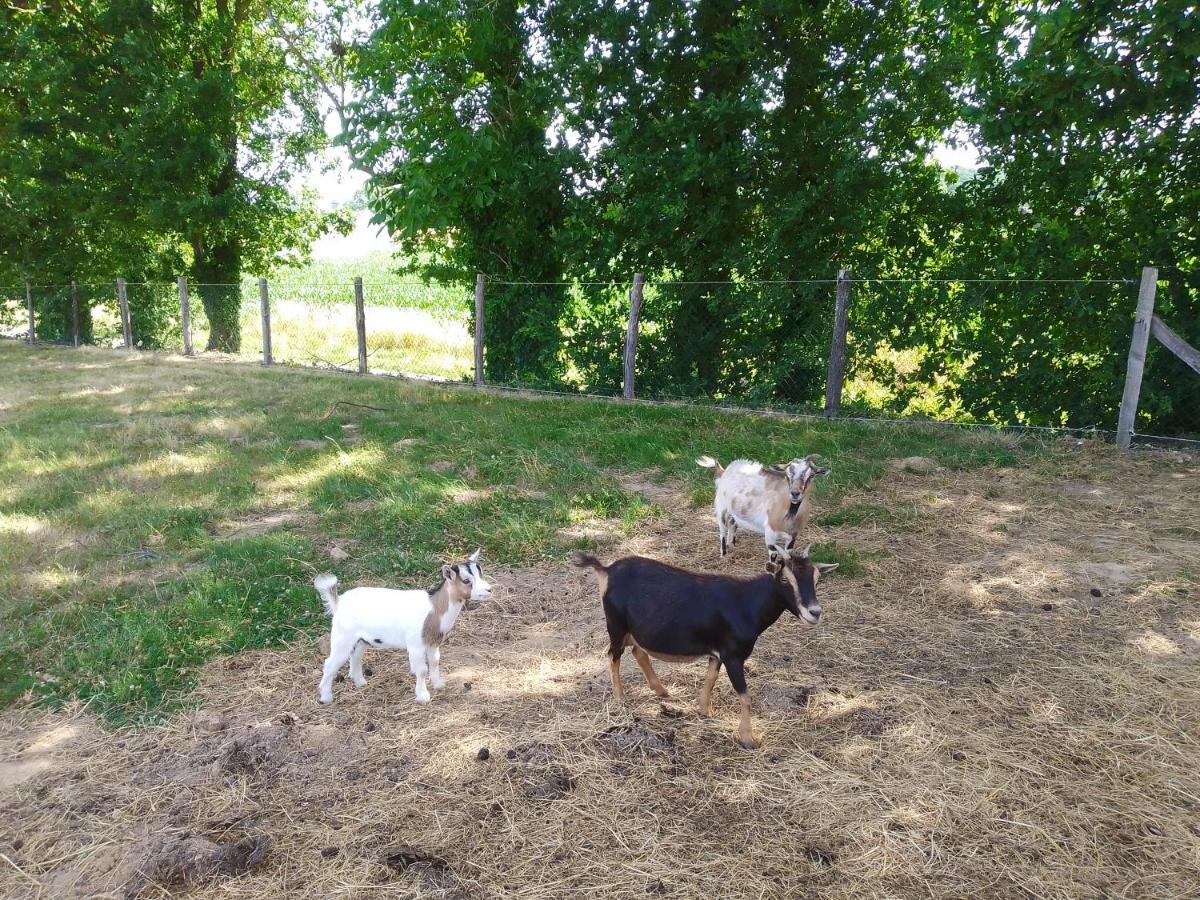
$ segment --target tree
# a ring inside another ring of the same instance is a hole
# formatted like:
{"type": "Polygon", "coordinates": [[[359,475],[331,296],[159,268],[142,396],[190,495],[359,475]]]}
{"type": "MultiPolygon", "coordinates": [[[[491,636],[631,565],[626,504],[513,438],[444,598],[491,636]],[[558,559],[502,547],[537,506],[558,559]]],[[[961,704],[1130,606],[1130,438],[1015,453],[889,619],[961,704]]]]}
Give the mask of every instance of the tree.
{"type": "MultiPolygon", "coordinates": [[[[211,325],[209,349],[237,350],[241,276],[244,268],[260,271],[303,257],[313,240],[335,220],[317,210],[313,198],[292,193],[289,182],[325,142],[313,81],[302,71],[289,68],[275,25],[307,16],[307,5],[297,0],[189,0],[180,4],[143,0],[83,0],[52,13],[32,4],[6,6],[0,36],[0,187],[14,214],[1,224],[0,265],[17,275],[66,280],[164,278],[187,265],[196,281],[211,325]]],[[[155,318],[134,315],[139,323],[155,318]]]]}
{"type": "Polygon", "coordinates": [[[646,303],[644,320],[659,323],[648,342],[662,364],[639,379],[640,386],[658,391],[813,401],[822,386],[833,290],[818,286],[751,283],[830,278],[839,262],[867,274],[924,267],[940,250],[934,237],[946,195],[943,170],[928,159],[930,147],[958,118],[953,89],[966,77],[969,28],[958,14],[918,2],[871,4],[834,0],[815,3],[701,1],[689,4],[550,3],[545,22],[563,104],[563,127],[581,146],[565,246],[571,269],[601,280],[641,269],[674,281],[646,303]]]}
{"type": "Polygon", "coordinates": [[[356,54],[354,78],[360,98],[353,106],[345,142],[360,165],[373,174],[367,189],[378,220],[386,223],[412,268],[428,277],[470,282],[477,271],[488,273],[488,376],[496,380],[555,384],[562,371],[560,322],[566,294],[557,284],[563,272],[558,242],[564,215],[565,172],[561,155],[548,145],[545,136],[556,106],[544,67],[526,51],[534,31],[526,7],[512,0],[478,4],[447,0],[385,0],[380,6],[378,27],[356,54]],[[503,282],[543,283],[535,287],[503,282]]]}
{"type": "MultiPolygon", "coordinates": [[[[985,30],[989,51],[975,56],[975,90],[966,113],[986,163],[978,178],[963,186],[952,214],[964,225],[955,256],[964,271],[1036,278],[1136,279],[1142,265],[1157,264],[1166,283],[1159,293],[1159,312],[1194,343],[1200,341],[1200,72],[1200,18],[1192,4],[1171,0],[1106,0],[1100,3],[998,4],[985,30]]],[[[1112,424],[1117,418],[1136,287],[1099,283],[1075,290],[994,292],[972,312],[973,338],[980,351],[972,380],[962,388],[969,407],[1037,423],[1112,424]]],[[[1193,429],[1200,404],[1200,380],[1167,353],[1148,366],[1142,406],[1144,418],[1161,427],[1193,429]]]]}

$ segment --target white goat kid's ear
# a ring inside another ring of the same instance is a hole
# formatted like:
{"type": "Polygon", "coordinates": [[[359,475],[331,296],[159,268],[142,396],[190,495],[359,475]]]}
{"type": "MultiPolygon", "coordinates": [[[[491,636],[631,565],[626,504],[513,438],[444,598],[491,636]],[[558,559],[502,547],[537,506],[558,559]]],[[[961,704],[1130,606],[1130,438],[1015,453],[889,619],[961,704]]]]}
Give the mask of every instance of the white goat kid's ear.
{"type": "Polygon", "coordinates": [[[478,562],[479,557],[481,553],[481,547],[476,549],[468,558],[468,562],[474,563],[478,562]]]}
{"type": "Polygon", "coordinates": [[[457,576],[457,571],[448,565],[443,565],[442,570],[443,579],[449,581],[454,580],[457,576]]]}

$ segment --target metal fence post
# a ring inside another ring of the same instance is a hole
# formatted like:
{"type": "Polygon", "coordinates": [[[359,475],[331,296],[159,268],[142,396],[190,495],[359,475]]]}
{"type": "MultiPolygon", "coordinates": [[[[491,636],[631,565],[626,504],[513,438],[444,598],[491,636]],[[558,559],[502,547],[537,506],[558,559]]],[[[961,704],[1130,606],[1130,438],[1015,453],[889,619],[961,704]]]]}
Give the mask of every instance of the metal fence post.
{"type": "Polygon", "coordinates": [[[116,282],[120,314],[122,325],[124,347],[128,350],[132,349],[133,344],[132,339],[131,324],[127,296],[126,283],[124,279],[118,278],[116,282]]]}
{"type": "Polygon", "coordinates": [[[354,282],[355,302],[355,312],[358,352],[358,374],[366,374],[368,370],[367,359],[367,351],[363,281],[362,277],[356,277],[354,282]]]}
{"type": "Polygon", "coordinates": [[[184,355],[189,357],[194,355],[193,341],[190,312],[190,303],[186,277],[180,276],[177,280],[181,317],[181,324],[183,348],[184,355]]]}
{"type": "Polygon", "coordinates": [[[846,269],[839,269],[837,279],[835,314],[830,356],[828,369],[824,415],[830,419],[839,415],[844,378],[845,360],[851,280],[850,272],[846,269]]]}
{"type": "Polygon", "coordinates": [[[635,385],[635,361],[644,283],[644,274],[635,272],[630,294],[630,311],[628,320],[624,360],[623,387],[623,399],[630,400],[634,399],[635,385]]]}
{"type": "Polygon", "coordinates": [[[1129,448],[1134,429],[1147,348],[1153,315],[1158,275],[1158,268],[1148,266],[1143,268],[1139,289],[1135,320],[1127,364],[1127,370],[1119,416],[1116,446],[1123,450],[1129,448]]]}
{"type": "Polygon", "coordinates": [[[261,310],[263,366],[269,366],[273,363],[271,344],[270,315],[268,280],[263,276],[259,281],[260,303],[261,310]]]}
{"type": "Polygon", "coordinates": [[[71,293],[72,315],[72,333],[73,347],[78,348],[81,344],[80,321],[79,296],[78,286],[75,280],[72,280],[70,285],[71,293]]]}
{"type": "Polygon", "coordinates": [[[28,320],[28,329],[27,342],[32,345],[36,343],[35,319],[35,313],[31,285],[28,279],[25,280],[26,289],[28,320]]]}
{"type": "Polygon", "coordinates": [[[474,354],[475,381],[476,387],[482,387],[484,383],[484,305],[486,276],[482,273],[477,273],[475,292],[474,354]]]}

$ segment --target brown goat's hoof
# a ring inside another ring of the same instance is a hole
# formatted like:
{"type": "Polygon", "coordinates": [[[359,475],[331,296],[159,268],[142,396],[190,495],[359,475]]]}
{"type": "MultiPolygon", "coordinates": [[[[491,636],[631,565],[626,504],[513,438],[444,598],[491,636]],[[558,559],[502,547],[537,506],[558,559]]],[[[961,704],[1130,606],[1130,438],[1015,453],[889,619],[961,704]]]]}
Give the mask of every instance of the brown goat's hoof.
{"type": "Polygon", "coordinates": [[[666,698],[670,697],[669,691],[665,687],[654,690],[654,692],[658,697],[662,698],[666,698]]]}
{"type": "Polygon", "coordinates": [[[759,749],[762,745],[761,739],[753,736],[749,741],[745,741],[739,738],[737,742],[739,747],[746,750],[754,750],[759,749]]]}

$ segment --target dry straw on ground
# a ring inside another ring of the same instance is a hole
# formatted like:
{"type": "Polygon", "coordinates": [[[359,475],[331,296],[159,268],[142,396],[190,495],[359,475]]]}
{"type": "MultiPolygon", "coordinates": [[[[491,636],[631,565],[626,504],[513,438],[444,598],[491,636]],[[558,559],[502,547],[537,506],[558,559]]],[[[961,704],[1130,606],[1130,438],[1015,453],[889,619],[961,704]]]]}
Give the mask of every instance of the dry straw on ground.
{"type": "MultiPolygon", "coordinates": [[[[369,686],[335,685],[335,706],[315,704],[320,653],[313,644],[230,658],[210,665],[198,698],[201,712],[180,714],[163,728],[109,732],[85,714],[16,711],[0,720],[7,783],[0,791],[0,893],[7,897],[158,896],[187,889],[192,897],[882,897],[1200,897],[1200,613],[1197,586],[1200,469],[1194,460],[1087,450],[1049,472],[892,473],[874,490],[842,501],[869,509],[851,524],[815,528],[816,538],[855,548],[865,559],[863,574],[822,582],[827,619],[818,629],[783,619],[759,643],[750,680],[763,749],[747,753],[734,745],[735,703],[722,682],[713,721],[693,714],[703,665],[658,666],[674,697],[663,706],[627,661],[628,710],[610,706],[601,612],[590,577],[562,565],[521,572],[488,571],[499,588],[496,604],[469,614],[444,652],[450,685],[429,707],[417,707],[403,654],[368,654],[369,686]]],[[[761,564],[762,548],[750,535],[721,563],[707,514],[679,499],[654,528],[605,552],[643,551],[712,570],[747,571],[761,564]]]]}

